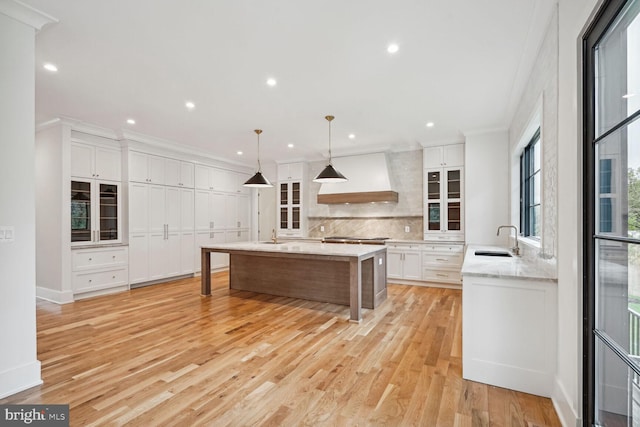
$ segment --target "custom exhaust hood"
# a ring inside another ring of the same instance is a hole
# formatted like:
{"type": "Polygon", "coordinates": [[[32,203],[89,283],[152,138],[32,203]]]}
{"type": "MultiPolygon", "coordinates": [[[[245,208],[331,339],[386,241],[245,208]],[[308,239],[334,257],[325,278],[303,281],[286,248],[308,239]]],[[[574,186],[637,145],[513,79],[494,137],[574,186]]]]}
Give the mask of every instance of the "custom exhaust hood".
{"type": "Polygon", "coordinates": [[[318,193],[317,204],[337,204],[383,202],[398,202],[398,193],[392,189],[392,183],[389,172],[386,155],[381,153],[370,154],[333,158],[333,166],[347,177],[348,181],[340,183],[323,183],[318,193]]]}

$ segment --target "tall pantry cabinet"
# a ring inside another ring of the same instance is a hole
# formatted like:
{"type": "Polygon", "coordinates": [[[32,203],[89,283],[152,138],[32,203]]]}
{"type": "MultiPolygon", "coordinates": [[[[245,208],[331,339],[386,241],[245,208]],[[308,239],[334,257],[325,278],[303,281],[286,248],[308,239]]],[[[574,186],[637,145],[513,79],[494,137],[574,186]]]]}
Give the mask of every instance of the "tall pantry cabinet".
{"type": "Polygon", "coordinates": [[[120,145],[115,136],[101,129],[95,129],[76,122],[62,120],[36,132],[36,293],[38,297],[61,303],[71,302],[75,299],[128,289],[128,251],[123,234],[123,206],[120,145]]]}
{"type": "Polygon", "coordinates": [[[130,284],[135,284],[160,280],[171,277],[194,273],[195,234],[194,229],[194,163],[133,150],[128,147],[123,157],[126,169],[128,192],[130,267],[130,284]]]}

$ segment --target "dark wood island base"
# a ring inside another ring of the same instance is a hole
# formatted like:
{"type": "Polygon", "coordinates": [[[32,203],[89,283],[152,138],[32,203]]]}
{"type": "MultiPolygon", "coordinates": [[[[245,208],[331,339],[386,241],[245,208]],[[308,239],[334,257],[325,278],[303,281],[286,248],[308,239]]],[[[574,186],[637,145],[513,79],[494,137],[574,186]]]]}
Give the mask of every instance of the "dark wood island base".
{"type": "MultiPolygon", "coordinates": [[[[225,252],[230,254],[229,280],[231,289],[240,290],[346,305],[350,305],[350,321],[359,322],[362,318],[361,308],[375,309],[387,298],[386,279],[386,246],[372,246],[356,248],[352,245],[309,243],[292,245],[293,250],[286,250],[283,244],[270,246],[264,251],[261,243],[245,243],[210,246],[202,248],[202,272],[210,271],[210,252],[225,252]]],[[[202,274],[201,283],[201,294],[207,296],[211,294],[211,274],[202,274]]]]}

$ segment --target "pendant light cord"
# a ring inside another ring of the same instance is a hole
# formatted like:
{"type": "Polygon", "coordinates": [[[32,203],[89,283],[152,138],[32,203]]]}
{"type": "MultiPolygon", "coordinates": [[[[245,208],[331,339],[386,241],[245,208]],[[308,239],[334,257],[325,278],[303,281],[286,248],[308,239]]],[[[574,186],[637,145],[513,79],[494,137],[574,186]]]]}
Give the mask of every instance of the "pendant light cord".
{"type": "Polygon", "coordinates": [[[254,131],[257,135],[257,160],[258,168],[257,172],[261,173],[260,151],[260,135],[262,132],[262,130],[258,129],[254,131]]]}
{"type": "Polygon", "coordinates": [[[331,142],[331,122],[334,118],[334,116],[332,116],[328,115],[330,116],[325,116],[325,118],[329,123],[329,165],[333,164],[332,163],[332,159],[331,142]]]}

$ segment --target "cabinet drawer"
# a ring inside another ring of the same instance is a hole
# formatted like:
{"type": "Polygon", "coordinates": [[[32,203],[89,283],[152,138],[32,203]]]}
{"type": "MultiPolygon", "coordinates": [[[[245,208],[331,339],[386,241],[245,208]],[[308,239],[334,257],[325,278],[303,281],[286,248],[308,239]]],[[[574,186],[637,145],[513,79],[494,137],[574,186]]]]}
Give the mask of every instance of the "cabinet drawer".
{"type": "Polygon", "coordinates": [[[403,243],[386,243],[385,245],[390,249],[395,249],[405,251],[420,250],[424,246],[420,243],[413,244],[403,243]]]}
{"type": "Polygon", "coordinates": [[[441,282],[450,283],[461,284],[461,276],[460,271],[439,270],[435,269],[427,268],[423,268],[422,280],[426,281],[441,282]]]}
{"type": "Polygon", "coordinates": [[[115,248],[81,249],[72,251],[72,271],[78,271],[121,265],[126,265],[128,261],[128,252],[127,247],[119,247],[115,248]]]}
{"type": "Polygon", "coordinates": [[[426,253],[433,253],[454,254],[458,254],[462,255],[464,246],[462,245],[455,245],[439,244],[437,245],[424,245],[422,250],[426,253]]]}
{"type": "Polygon", "coordinates": [[[74,293],[78,293],[85,292],[119,286],[126,285],[128,281],[128,270],[125,266],[120,268],[111,270],[96,272],[76,272],[72,274],[72,284],[74,293]]]}
{"type": "Polygon", "coordinates": [[[423,266],[440,266],[448,268],[459,268],[462,263],[462,254],[458,253],[434,253],[424,252],[422,258],[423,262],[423,266]]]}

